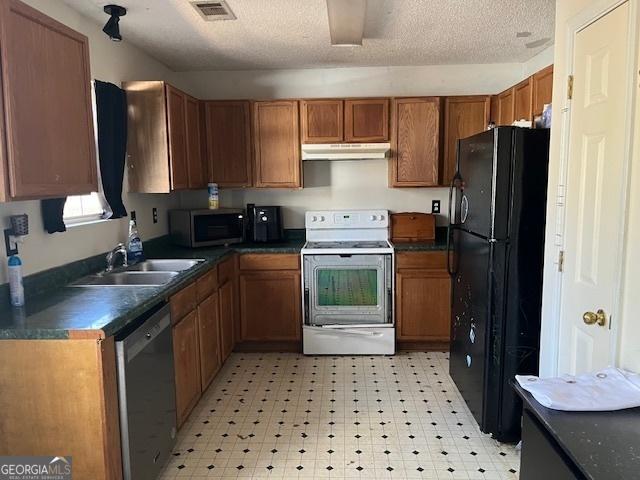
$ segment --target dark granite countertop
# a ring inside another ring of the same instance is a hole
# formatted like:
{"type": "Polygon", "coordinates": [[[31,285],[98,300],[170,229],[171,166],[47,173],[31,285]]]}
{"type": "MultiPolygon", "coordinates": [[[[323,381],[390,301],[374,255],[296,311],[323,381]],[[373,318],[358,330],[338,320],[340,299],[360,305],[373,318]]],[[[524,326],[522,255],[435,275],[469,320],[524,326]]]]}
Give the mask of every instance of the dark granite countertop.
{"type": "Polygon", "coordinates": [[[547,408],[538,403],[531,394],[515,383],[514,388],[525,403],[525,408],[532,412],[568,456],[588,479],[628,479],[637,478],[640,471],[640,408],[603,412],[572,412],[560,411],[547,408]]]}
{"type": "Polygon", "coordinates": [[[443,251],[447,249],[447,227],[437,227],[436,232],[435,239],[430,241],[412,242],[393,242],[394,250],[398,252],[423,251],[443,251]]]}
{"type": "Polygon", "coordinates": [[[305,240],[297,236],[280,243],[244,243],[221,247],[191,249],[172,245],[165,236],[145,243],[146,258],[197,258],[205,261],[186,271],[182,272],[165,285],[154,287],[66,287],[67,284],[85,275],[99,271],[105,261],[102,255],[33,275],[33,279],[25,278],[25,290],[35,290],[33,294],[27,296],[26,307],[13,309],[8,303],[8,293],[4,293],[0,306],[0,339],[64,339],[79,336],[94,338],[114,335],[146,311],[166,300],[173,294],[213,267],[233,252],[246,253],[299,253],[305,240]]]}

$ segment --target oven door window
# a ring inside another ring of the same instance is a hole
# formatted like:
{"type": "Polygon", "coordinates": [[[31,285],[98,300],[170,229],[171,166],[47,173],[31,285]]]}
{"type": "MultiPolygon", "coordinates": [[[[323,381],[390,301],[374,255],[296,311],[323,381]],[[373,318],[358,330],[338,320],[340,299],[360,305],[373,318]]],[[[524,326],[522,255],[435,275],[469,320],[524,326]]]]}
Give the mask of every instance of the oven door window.
{"type": "Polygon", "coordinates": [[[323,307],[348,307],[377,306],[379,303],[378,274],[378,270],[374,269],[319,269],[316,271],[317,279],[317,294],[318,306],[323,307]]]}

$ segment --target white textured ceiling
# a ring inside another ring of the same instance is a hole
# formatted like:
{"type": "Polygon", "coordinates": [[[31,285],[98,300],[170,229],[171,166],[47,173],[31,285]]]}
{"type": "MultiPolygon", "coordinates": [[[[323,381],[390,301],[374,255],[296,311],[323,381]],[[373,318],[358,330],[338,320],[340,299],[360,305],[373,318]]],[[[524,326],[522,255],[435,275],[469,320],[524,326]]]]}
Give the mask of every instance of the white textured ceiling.
{"type": "MultiPolygon", "coordinates": [[[[368,0],[363,47],[331,47],[325,0],[227,0],[238,20],[206,22],[187,0],[115,0],[129,10],[120,23],[122,36],[176,71],[266,69],[365,66],[494,63],[526,61],[552,43],[554,28],[554,0],[368,0]],[[530,32],[527,36],[517,37],[518,32],[530,32]],[[526,48],[527,43],[533,43],[536,48],[526,48]]],[[[64,0],[67,4],[101,24],[108,20],[101,7],[113,1],[94,0],[64,0]]]]}

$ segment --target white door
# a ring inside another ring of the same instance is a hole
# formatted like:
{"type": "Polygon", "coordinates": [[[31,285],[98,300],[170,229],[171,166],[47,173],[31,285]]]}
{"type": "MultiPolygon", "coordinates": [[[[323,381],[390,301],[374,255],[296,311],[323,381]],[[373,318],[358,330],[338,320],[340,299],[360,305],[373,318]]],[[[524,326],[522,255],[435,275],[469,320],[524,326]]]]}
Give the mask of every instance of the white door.
{"type": "Polygon", "coordinates": [[[574,45],[574,77],[569,140],[566,197],[564,263],[559,351],[559,373],[581,373],[612,365],[613,344],[610,315],[617,305],[617,286],[620,273],[621,256],[619,250],[623,212],[621,202],[624,180],[626,107],[628,103],[626,85],[629,39],[628,28],[629,6],[626,2],[577,33],[574,45]]]}

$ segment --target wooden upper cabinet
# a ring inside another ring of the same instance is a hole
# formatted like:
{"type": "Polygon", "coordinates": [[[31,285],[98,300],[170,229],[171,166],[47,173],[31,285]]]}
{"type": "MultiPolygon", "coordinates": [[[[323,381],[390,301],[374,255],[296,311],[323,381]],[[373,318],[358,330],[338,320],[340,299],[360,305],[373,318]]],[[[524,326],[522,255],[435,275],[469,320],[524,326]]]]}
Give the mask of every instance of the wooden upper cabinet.
{"type": "Polygon", "coordinates": [[[294,100],[281,100],[277,101],[258,101],[253,103],[254,180],[254,187],[272,187],[295,188],[302,187],[298,107],[298,102],[294,100]]]}
{"type": "Polygon", "coordinates": [[[499,120],[499,100],[498,95],[491,95],[490,98],[490,122],[492,122],[497,125],[499,120]]]}
{"type": "Polygon", "coordinates": [[[513,87],[514,117],[515,120],[532,120],[533,85],[532,77],[530,77],[513,87]]]}
{"type": "Polygon", "coordinates": [[[209,170],[210,180],[222,187],[246,187],[251,185],[251,156],[250,107],[248,101],[205,101],[205,131],[207,150],[207,162],[209,170]]]}
{"type": "Polygon", "coordinates": [[[342,142],[344,138],[344,125],[343,100],[327,99],[320,100],[300,100],[300,116],[302,143],[335,143],[342,142]]]}
{"type": "Polygon", "coordinates": [[[188,175],[186,117],[186,95],[179,90],[169,85],[166,85],[166,93],[167,115],[170,167],[171,189],[176,190],[184,189],[188,188],[188,175]]]}
{"type": "Polygon", "coordinates": [[[533,75],[533,102],[532,115],[533,117],[540,116],[544,110],[544,105],[552,102],[553,74],[553,65],[550,65],[533,75]]]}
{"type": "Polygon", "coordinates": [[[490,96],[461,96],[457,97],[447,97],[444,102],[444,155],[441,182],[442,186],[448,186],[453,178],[456,167],[456,161],[457,141],[485,130],[490,120],[490,96]]]}
{"type": "Polygon", "coordinates": [[[89,193],[97,190],[97,170],[91,96],[91,83],[88,41],[86,37],[17,0],[2,0],[0,4],[0,44],[2,97],[0,101],[0,132],[6,136],[4,149],[0,137],[0,200],[52,197],[89,193]]]}
{"type": "Polygon", "coordinates": [[[199,101],[195,98],[185,94],[185,115],[187,158],[188,188],[206,188],[208,182],[207,173],[203,159],[201,140],[201,129],[200,110],[199,101]]]}
{"type": "Polygon", "coordinates": [[[204,187],[207,179],[202,159],[201,123],[198,100],[162,81],[131,81],[122,83],[127,93],[128,118],[127,156],[129,191],[140,193],[168,193],[175,190],[204,187]]]}
{"type": "Polygon", "coordinates": [[[440,107],[441,101],[439,97],[421,97],[417,98],[398,98],[392,100],[391,115],[391,154],[389,176],[390,187],[403,187],[438,186],[440,122],[440,107]]]}
{"type": "Polygon", "coordinates": [[[372,98],[370,99],[349,99],[344,101],[344,141],[349,142],[385,142],[389,140],[389,99],[385,98],[372,98]]]}
{"type": "Polygon", "coordinates": [[[514,100],[514,92],[513,88],[510,88],[499,94],[498,95],[498,101],[497,99],[498,106],[497,125],[511,125],[515,119],[514,100]]]}

